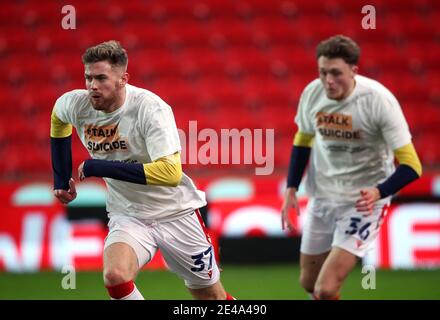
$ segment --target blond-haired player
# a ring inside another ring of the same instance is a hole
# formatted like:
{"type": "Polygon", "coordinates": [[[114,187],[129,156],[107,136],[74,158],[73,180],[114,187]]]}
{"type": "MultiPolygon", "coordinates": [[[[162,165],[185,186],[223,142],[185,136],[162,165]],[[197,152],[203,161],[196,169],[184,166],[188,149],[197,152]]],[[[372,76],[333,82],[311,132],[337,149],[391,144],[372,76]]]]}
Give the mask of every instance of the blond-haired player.
{"type": "Polygon", "coordinates": [[[85,68],[86,90],[75,90],[65,93],[56,101],[51,118],[51,141],[54,176],[54,194],[62,203],[68,203],[76,198],[75,183],[72,178],[71,143],[72,126],[76,128],[77,134],[92,158],[83,162],[78,169],[80,180],[93,176],[103,177],[108,188],[107,207],[109,214],[109,232],[104,244],[104,282],[111,298],[131,300],[144,298],[133,283],[138,272],[152,258],[159,248],[170,269],[183,279],[191,294],[197,299],[231,299],[222,286],[211,242],[202,222],[198,209],[206,204],[204,193],[196,189],[191,179],[182,172],[180,157],[181,146],[172,110],[161,98],[149,91],[128,84],[129,76],[127,72],[128,57],[126,52],[117,41],[108,41],[87,49],[82,58],[85,68]]]}

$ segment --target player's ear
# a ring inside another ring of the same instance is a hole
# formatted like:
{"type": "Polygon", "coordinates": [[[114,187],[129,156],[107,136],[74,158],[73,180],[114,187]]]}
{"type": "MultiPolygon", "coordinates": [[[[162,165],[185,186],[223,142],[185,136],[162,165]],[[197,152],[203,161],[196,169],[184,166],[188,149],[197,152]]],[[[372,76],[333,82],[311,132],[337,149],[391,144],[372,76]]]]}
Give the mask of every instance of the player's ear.
{"type": "Polygon", "coordinates": [[[353,65],[352,64],[351,69],[353,76],[357,74],[358,73],[358,69],[359,69],[357,65],[353,65]]]}
{"type": "Polygon", "coordinates": [[[122,76],[119,81],[119,85],[120,87],[124,87],[128,82],[129,78],[129,74],[125,72],[122,76]]]}

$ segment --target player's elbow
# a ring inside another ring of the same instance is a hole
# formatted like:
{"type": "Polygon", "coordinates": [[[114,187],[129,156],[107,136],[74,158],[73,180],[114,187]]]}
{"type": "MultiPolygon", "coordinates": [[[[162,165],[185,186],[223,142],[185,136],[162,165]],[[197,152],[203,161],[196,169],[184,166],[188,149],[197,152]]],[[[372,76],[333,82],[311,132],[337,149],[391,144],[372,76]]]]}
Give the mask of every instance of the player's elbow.
{"type": "Polygon", "coordinates": [[[422,176],[423,172],[423,169],[421,164],[418,173],[417,171],[418,175],[418,179],[419,178],[422,176]]]}
{"type": "Polygon", "coordinates": [[[416,178],[420,178],[422,175],[423,171],[421,162],[417,159],[417,161],[415,161],[411,164],[410,165],[415,172],[416,172],[418,177],[416,178]]]}
{"type": "Polygon", "coordinates": [[[147,181],[147,185],[155,185],[171,187],[177,187],[180,183],[183,175],[181,163],[179,158],[175,160],[163,157],[165,158],[161,159],[152,163],[144,164],[144,171],[147,181]]]}
{"type": "Polygon", "coordinates": [[[180,166],[176,168],[174,168],[174,169],[170,175],[168,181],[168,185],[172,187],[176,187],[180,184],[183,174],[181,167],[180,166]]]}
{"type": "Polygon", "coordinates": [[[168,178],[167,185],[173,187],[177,187],[180,183],[183,175],[181,162],[180,161],[180,157],[175,157],[174,161],[165,161],[164,163],[166,167],[166,170],[168,178]]]}
{"type": "Polygon", "coordinates": [[[394,153],[399,163],[399,164],[408,166],[417,174],[417,178],[420,178],[422,175],[422,165],[413,144],[411,143],[400,148],[395,150],[394,153]]]}

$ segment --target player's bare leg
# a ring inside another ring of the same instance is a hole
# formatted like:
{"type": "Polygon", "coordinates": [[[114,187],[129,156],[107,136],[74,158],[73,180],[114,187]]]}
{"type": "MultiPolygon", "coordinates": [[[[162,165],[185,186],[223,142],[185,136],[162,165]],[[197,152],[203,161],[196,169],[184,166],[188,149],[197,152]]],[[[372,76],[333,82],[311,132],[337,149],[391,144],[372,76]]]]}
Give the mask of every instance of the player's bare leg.
{"type": "Polygon", "coordinates": [[[134,250],[126,243],[118,242],[112,244],[105,249],[104,254],[104,272],[103,270],[104,283],[109,292],[110,296],[115,299],[143,299],[142,295],[139,292],[133,282],[139,268],[137,257],[134,250]]]}
{"type": "Polygon", "coordinates": [[[104,250],[104,281],[105,285],[115,285],[129,281],[134,279],[138,270],[138,264],[137,257],[134,251],[130,246],[125,243],[119,242],[112,244],[104,250]]]}
{"type": "Polygon", "coordinates": [[[309,255],[301,253],[300,256],[300,284],[308,294],[313,294],[316,281],[321,270],[322,266],[330,251],[324,253],[316,255],[309,255]]]}
{"type": "Polygon", "coordinates": [[[351,253],[341,248],[333,247],[333,248],[325,261],[322,267],[314,288],[314,294],[317,299],[323,299],[321,300],[329,299],[334,300],[339,298],[340,292],[343,282],[355,266],[358,258],[351,253]]]}
{"type": "Polygon", "coordinates": [[[199,289],[192,289],[188,288],[189,291],[195,299],[200,300],[223,300],[232,299],[232,297],[231,296],[227,294],[220,281],[217,282],[211,286],[205,288],[199,289]]]}

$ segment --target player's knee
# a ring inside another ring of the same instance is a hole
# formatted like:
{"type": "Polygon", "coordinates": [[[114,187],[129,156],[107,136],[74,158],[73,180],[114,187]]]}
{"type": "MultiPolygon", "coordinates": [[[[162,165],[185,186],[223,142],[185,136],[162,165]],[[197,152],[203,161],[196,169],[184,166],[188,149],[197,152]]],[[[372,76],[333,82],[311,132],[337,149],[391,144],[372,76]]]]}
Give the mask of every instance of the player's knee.
{"type": "Polygon", "coordinates": [[[189,290],[195,299],[200,300],[223,300],[227,299],[227,294],[220,283],[217,283],[213,285],[205,288],[197,289],[189,289],[189,290]]]}
{"type": "Polygon", "coordinates": [[[315,297],[320,300],[334,300],[338,298],[339,294],[337,289],[333,287],[320,285],[316,285],[318,286],[315,286],[314,293],[313,291],[315,297]]]}
{"type": "Polygon", "coordinates": [[[197,299],[202,300],[226,300],[226,293],[216,292],[207,292],[200,294],[197,298],[197,299]]]}
{"type": "Polygon", "coordinates": [[[127,282],[131,280],[132,280],[132,276],[130,274],[126,269],[119,267],[115,267],[104,270],[104,282],[106,286],[110,285],[115,285],[127,282]]]}

